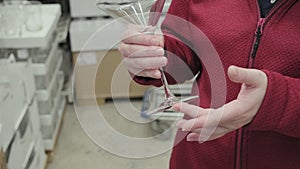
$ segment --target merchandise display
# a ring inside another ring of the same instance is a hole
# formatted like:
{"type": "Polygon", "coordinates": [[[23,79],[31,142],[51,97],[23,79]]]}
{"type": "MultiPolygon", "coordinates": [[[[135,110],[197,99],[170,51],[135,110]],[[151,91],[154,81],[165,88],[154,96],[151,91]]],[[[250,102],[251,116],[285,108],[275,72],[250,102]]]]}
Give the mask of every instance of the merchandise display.
{"type": "MultiPolygon", "coordinates": [[[[61,95],[65,79],[62,72],[60,71],[63,58],[62,51],[59,46],[61,41],[65,41],[66,36],[62,37],[61,34],[67,34],[58,29],[58,24],[61,14],[61,9],[59,4],[43,4],[38,1],[6,1],[0,5],[0,19],[3,24],[0,30],[0,100],[0,122],[1,126],[0,135],[0,149],[2,148],[6,157],[5,164],[8,168],[15,169],[44,169],[47,162],[46,150],[53,150],[58,133],[58,129],[61,125],[63,112],[65,105],[65,97],[61,95]],[[48,127],[49,122],[45,121],[46,116],[51,116],[52,128],[48,127]],[[47,130],[44,129],[47,125],[47,130]]],[[[0,167],[5,166],[0,159],[0,167]]]]}

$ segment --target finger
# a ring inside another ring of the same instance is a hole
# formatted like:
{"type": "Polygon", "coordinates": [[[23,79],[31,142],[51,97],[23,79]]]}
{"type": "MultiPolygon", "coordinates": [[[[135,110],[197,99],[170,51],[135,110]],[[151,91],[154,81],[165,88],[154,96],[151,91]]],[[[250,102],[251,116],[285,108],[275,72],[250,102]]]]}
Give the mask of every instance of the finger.
{"type": "Polygon", "coordinates": [[[160,79],[161,77],[161,72],[158,70],[157,69],[153,70],[144,70],[140,71],[142,70],[136,71],[132,71],[129,69],[128,68],[129,72],[130,72],[134,74],[136,76],[144,77],[148,77],[156,79],[160,79]]]}
{"type": "Polygon", "coordinates": [[[167,59],[164,57],[146,57],[144,58],[124,58],[123,61],[126,66],[134,69],[145,70],[154,69],[158,69],[167,65],[167,59]]]}
{"type": "Polygon", "coordinates": [[[226,104],[222,107],[218,108],[216,111],[218,112],[221,117],[220,121],[220,125],[225,126],[232,126],[235,124],[232,122],[239,120],[241,113],[241,112],[245,112],[245,108],[246,109],[248,105],[245,105],[241,103],[237,100],[234,100],[226,104]]]}
{"type": "Polygon", "coordinates": [[[151,46],[163,46],[163,35],[146,34],[144,33],[138,32],[137,30],[129,29],[128,30],[124,32],[122,40],[122,42],[130,44],[135,44],[151,46]]]}
{"type": "Polygon", "coordinates": [[[186,103],[182,102],[180,103],[175,103],[177,104],[173,105],[173,109],[176,111],[179,111],[193,118],[200,117],[198,116],[204,115],[208,113],[210,109],[204,109],[198,106],[193,105],[186,103]]]}
{"type": "Polygon", "coordinates": [[[235,82],[236,83],[243,83],[247,85],[254,86],[254,87],[259,86],[265,84],[265,81],[267,78],[265,73],[261,71],[256,69],[252,69],[242,68],[234,66],[230,66],[228,69],[228,75],[231,81],[235,82]]]}
{"type": "Polygon", "coordinates": [[[191,133],[187,135],[187,141],[199,141],[200,134],[196,133],[191,133]]]}
{"type": "Polygon", "coordinates": [[[122,56],[127,57],[138,57],[155,56],[164,56],[165,52],[163,48],[155,46],[149,46],[139,45],[135,45],[123,43],[121,43],[118,48],[118,50],[121,54],[122,56]]]}
{"type": "Polygon", "coordinates": [[[176,123],[176,125],[178,128],[182,128],[183,124],[188,120],[185,119],[181,119],[177,121],[179,122],[176,123]]]}
{"type": "Polygon", "coordinates": [[[198,141],[201,143],[208,141],[214,140],[223,136],[230,131],[228,130],[227,130],[221,127],[219,127],[215,130],[216,131],[209,135],[209,134],[202,133],[206,131],[202,130],[202,132],[199,136],[198,141]]]}
{"type": "Polygon", "coordinates": [[[204,143],[202,142],[213,140],[219,138],[223,136],[230,131],[222,127],[219,127],[212,132],[208,132],[206,131],[210,129],[208,129],[202,128],[204,129],[197,129],[197,130],[190,133],[187,137],[187,141],[198,141],[200,143],[204,143]]]}
{"type": "Polygon", "coordinates": [[[204,126],[205,120],[206,120],[206,116],[204,117],[199,117],[194,119],[188,120],[184,122],[183,122],[181,127],[182,131],[190,131],[195,130],[201,128],[205,127],[204,126]]]}

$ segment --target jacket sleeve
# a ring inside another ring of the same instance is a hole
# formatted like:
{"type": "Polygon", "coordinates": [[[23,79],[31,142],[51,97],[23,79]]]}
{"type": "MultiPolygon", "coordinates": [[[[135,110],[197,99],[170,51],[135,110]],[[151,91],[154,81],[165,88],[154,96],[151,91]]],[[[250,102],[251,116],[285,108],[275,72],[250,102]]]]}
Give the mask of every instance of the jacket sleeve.
{"type": "Polygon", "coordinates": [[[288,77],[278,73],[273,72],[266,70],[262,70],[267,74],[268,80],[268,85],[265,97],[260,109],[251,123],[249,127],[256,130],[271,131],[279,132],[279,133],[293,137],[300,138],[300,79],[288,77]]]}

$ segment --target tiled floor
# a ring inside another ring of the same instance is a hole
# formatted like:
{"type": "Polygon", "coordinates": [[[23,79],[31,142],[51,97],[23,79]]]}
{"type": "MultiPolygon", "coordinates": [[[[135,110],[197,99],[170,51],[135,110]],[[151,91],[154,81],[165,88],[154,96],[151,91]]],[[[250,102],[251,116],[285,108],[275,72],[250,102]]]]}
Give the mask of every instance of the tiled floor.
{"type": "MultiPolygon", "coordinates": [[[[54,158],[52,162],[48,165],[48,169],[66,169],[70,168],[75,169],[167,169],[170,154],[170,150],[166,151],[162,154],[153,157],[137,159],[124,157],[113,154],[96,145],[87,135],[81,127],[76,115],[73,105],[67,105],[61,132],[58,140],[54,158]]],[[[150,137],[153,133],[148,124],[137,124],[131,121],[146,122],[138,116],[131,115],[126,113],[134,111],[137,113],[141,105],[141,101],[134,101],[129,108],[125,106],[129,104],[125,101],[121,101],[116,104],[108,103],[100,107],[100,109],[107,123],[117,131],[128,137],[143,138],[150,137]],[[126,112],[121,117],[115,107],[121,108],[121,112],[126,112]],[[123,111],[132,108],[137,110],[123,111]]],[[[154,138],[150,138],[150,143],[141,148],[137,145],[129,149],[133,152],[138,151],[137,156],[144,153],[148,155],[152,152],[156,152],[157,148],[153,148],[153,145],[157,146],[162,146],[161,149],[165,149],[173,143],[173,138],[166,140],[162,140],[154,138]]],[[[88,135],[93,135],[93,127],[102,127],[103,123],[94,118],[90,110],[85,109],[88,111],[78,115],[79,116],[81,123],[89,123],[85,125],[87,130],[91,131],[88,135]]],[[[106,143],[111,143],[115,149],[112,151],[121,152],[122,155],[122,150],[119,150],[119,144],[124,144],[124,151],[130,154],[126,148],[129,148],[130,144],[126,147],[127,142],[124,142],[109,138],[109,134],[99,133],[91,137],[98,137],[93,140],[107,140],[106,143]]]]}

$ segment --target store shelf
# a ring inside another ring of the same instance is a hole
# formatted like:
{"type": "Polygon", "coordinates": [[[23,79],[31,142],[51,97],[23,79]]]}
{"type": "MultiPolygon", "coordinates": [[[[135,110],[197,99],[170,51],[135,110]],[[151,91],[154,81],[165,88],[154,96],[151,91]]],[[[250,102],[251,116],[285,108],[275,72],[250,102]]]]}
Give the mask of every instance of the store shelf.
{"type": "Polygon", "coordinates": [[[40,115],[44,115],[51,114],[52,109],[56,108],[55,107],[56,101],[60,95],[61,95],[64,82],[64,78],[63,73],[59,71],[54,77],[48,90],[45,90],[37,91],[38,105],[39,113],[40,115]]]}
{"type": "Polygon", "coordinates": [[[57,93],[56,91],[58,90],[59,83],[62,83],[59,81],[63,81],[63,79],[58,79],[59,74],[63,74],[63,73],[59,71],[61,63],[62,63],[62,57],[58,57],[58,64],[57,62],[55,70],[53,74],[51,74],[51,78],[48,82],[51,82],[49,83],[48,83],[48,87],[45,89],[37,90],[36,93],[38,101],[45,101],[49,99],[49,98],[57,93]]]}
{"type": "Polygon", "coordinates": [[[56,28],[56,26],[61,15],[61,8],[59,4],[47,4],[42,5],[42,13],[43,29],[39,31],[31,32],[27,31],[26,28],[22,28],[22,32],[20,37],[8,36],[1,34],[0,39],[0,48],[35,48],[46,47],[52,35],[52,34],[56,28]]]}
{"type": "Polygon", "coordinates": [[[54,150],[55,145],[58,137],[62,122],[63,118],[64,109],[65,107],[66,101],[65,97],[61,97],[62,99],[58,104],[59,106],[57,111],[58,115],[58,116],[55,128],[51,139],[44,139],[45,150],[50,151],[54,150]]]}

